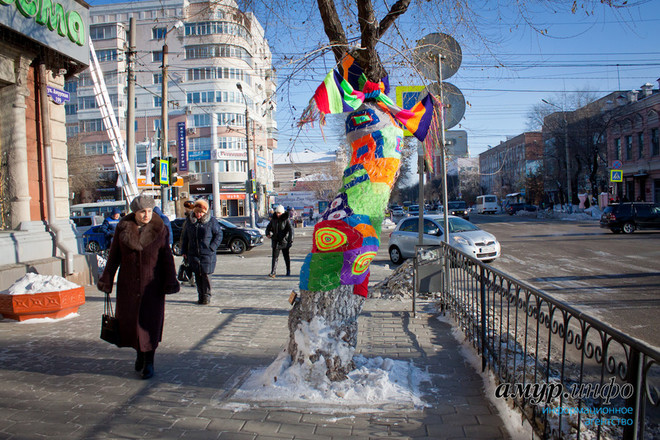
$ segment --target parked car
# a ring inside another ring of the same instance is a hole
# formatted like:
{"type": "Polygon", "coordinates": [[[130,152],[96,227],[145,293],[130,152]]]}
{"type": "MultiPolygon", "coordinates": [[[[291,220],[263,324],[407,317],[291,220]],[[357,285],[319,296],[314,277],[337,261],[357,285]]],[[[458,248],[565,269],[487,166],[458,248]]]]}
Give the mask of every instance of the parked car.
{"type": "MultiPolygon", "coordinates": [[[[255,229],[240,227],[224,219],[217,218],[223,233],[223,239],[218,250],[228,250],[235,254],[240,254],[257,246],[261,245],[264,241],[264,237],[259,230],[255,229]]],[[[174,255],[183,255],[179,244],[182,228],[185,218],[177,218],[171,222],[173,234],[173,243],[172,247],[174,255]]]]}
{"type": "Polygon", "coordinates": [[[467,205],[465,201],[448,201],[448,214],[461,217],[467,220],[469,219],[468,209],[467,205]]]}
{"type": "Polygon", "coordinates": [[[418,216],[419,214],[419,205],[411,205],[408,207],[407,214],[410,216],[418,216]]]}
{"type": "Polygon", "coordinates": [[[397,222],[403,217],[407,215],[401,206],[394,206],[389,208],[390,213],[389,211],[390,218],[393,222],[397,222]]]}
{"type": "Polygon", "coordinates": [[[537,207],[536,206],[524,203],[513,203],[508,205],[505,209],[506,211],[509,215],[513,215],[520,211],[532,212],[536,212],[537,211],[537,207]]]}
{"type": "Polygon", "coordinates": [[[83,247],[86,252],[99,253],[107,249],[107,245],[106,238],[105,234],[99,230],[102,225],[97,225],[87,228],[86,230],[82,235],[83,243],[83,247]]]}
{"type": "Polygon", "coordinates": [[[78,216],[71,216],[70,220],[74,223],[76,235],[80,236],[89,229],[96,225],[100,225],[104,222],[104,217],[100,215],[82,215],[78,216]]]}
{"type": "MultiPolygon", "coordinates": [[[[460,217],[450,215],[448,218],[450,237],[449,245],[484,262],[491,262],[500,256],[501,247],[495,236],[479,228],[470,222],[460,217]]],[[[390,260],[395,264],[400,264],[407,258],[412,258],[415,254],[415,247],[418,243],[418,227],[419,217],[409,217],[400,221],[390,236],[389,249],[390,260]]],[[[424,216],[424,228],[423,243],[429,245],[439,245],[444,239],[443,216],[437,215],[424,216]]]]}
{"type": "Polygon", "coordinates": [[[600,223],[600,228],[608,228],[614,233],[618,233],[622,231],[627,234],[631,234],[638,229],[660,229],[660,207],[651,203],[641,202],[626,203],[614,204],[607,206],[601,216],[600,223]]]}

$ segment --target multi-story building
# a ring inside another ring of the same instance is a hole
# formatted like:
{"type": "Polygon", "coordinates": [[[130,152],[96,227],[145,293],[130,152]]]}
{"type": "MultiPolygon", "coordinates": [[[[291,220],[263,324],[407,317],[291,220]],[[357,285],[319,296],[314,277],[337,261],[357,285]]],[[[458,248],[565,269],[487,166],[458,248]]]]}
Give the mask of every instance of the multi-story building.
{"type": "Polygon", "coordinates": [[[479,155],[479,168],[481,176],[481,186],[484,194],[493,194],[503,197],[511,193],[520,192],[524,199],[526,181],[528,176],[536,174],[540,170],[543,159],[543,145],[541,132],[525,132],[503,142],[479,155]]]}
{"type": "MultiPolygon", "coordinates": [[[[159,155],[158,134],[162,127],[163,46],[167,45],[168,125],[168,155],[181,157],[180,137],[186,137],[186,157],[177,165],[184,182],[180,197],[212,197],[214,163],[219,163],[219,192],[221,215],[238,216],[247,215],[245,200],[245,184],[248,177],[248,163],[263,192],[273,185],[272,156],[277,144],[277,129],[274,115],[276,102],[270,99],[276,89],[271,54],[263,29],[253,14],[240,11],[233,0],[211,1],[149,0],[92,7],[90,11],[90,32],[120,127],[125,136],[127,100],[127,39],[130,18],[135,17],[137,27],[135,107],[136,158],[139,188],[152,189],[146,169],[151,157],[159,155]],[[250,158],[248,162],[247,145],[248,141],[250,158]],[[248,117],[246,136],[246,113],[248,117]]],[[[90,74],[86,72],[66,85],[73,98],[67,109],[67,134],[78,139],[87,153],[96,155],[106,172],[113,173],[113,159],[107,154],[110,147],[94,97],[90,74]]],[[[109,188],[107,199],[115,196],[114,188],[109,188]]],[[[264,202],[259,211],[266,210],[264,202]]]]}
{"type": "Polygon", "coordinates": [[[293,151],[276,154],[274,160],[274,178],[273,187],[275,192],[302,191],[312,191],[319,192],[318,197],[323,199],[326,194],[322,194],[325,190],[329,191],[327,197],[332,198],[341,185],[341,178],[346,162],[346,157],[342,150],[317,152],[306,149],[300,152],[293,151]]]}
{"type": "Polygon", "coordinates": [[[608,165],[610,169],[616,168],[622,171],[622,182],[610,182],[613,198],[626,199],[631,201],[638,200],[660,203],[660,90],[652,88],[652,84],[646,84],[641,87],[641,92],[635,91],[620,95],[610,103],[608,110],[610,116],[607,131],[607,149],[608,165]]]}

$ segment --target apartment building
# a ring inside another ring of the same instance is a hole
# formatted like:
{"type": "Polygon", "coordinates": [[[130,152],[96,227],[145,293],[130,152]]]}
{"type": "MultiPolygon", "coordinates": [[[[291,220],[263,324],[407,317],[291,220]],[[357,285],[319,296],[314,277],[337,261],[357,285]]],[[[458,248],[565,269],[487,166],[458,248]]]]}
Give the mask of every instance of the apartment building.
{"type": "MultiPolygon", "coordinates": [[[[246,216],[245,187],[249,167],[264,196],[273,183],[272,157],[277,145],[276,104],[272,97],[275,91],[275,81],[270,50],[261,25],[251,13],[242,13],[233,0],[207,1],[158,0],[93,6],[90,10],[90,32],[119,124],[125,137],[127,100],[127,40],[130,18],[134,16],[137,26],[135,108],[136,157],[139,190],[152,190],[147,163],[161,150],[158,144],[162,121],[163,48],[167,44],[168,155],[179,157],[178,169],[184,183],[179,192],[180,199],[212,196],[214,165],[218,165],[218,179],[221,216],[246,216]]],[[[89,71],[67,82],[66,88],[73,98],[67,108],[67,135],[80,143],[87,155],[96,155],[110,182],[114,172],[109,140],[103,129],[100,113],[95,101],[89,71]]],[[[107,187],[90,197],[108,199],[118,196],[114,187],[107,187]]],[[[258,211],[265,212],[265,202],[258,211]]]]}
{"type": "Polygon", "coordinates": [[[479,155],[479,168],[481,175],[481,186],[484,194],[495,194],[502,198],[508,194],[520,192],[524,197],[527,176],[534,174],[541,168],[543,157],[543,144],[541,132],[524,132],[484,152],[479,155]]]}
{"type": "Polygon", "coordinates": [[[652,84],[644,84],[639,91],[633,91],[626,93],[620,93],[616,99],[609,103],[608,112],[610,116],[607,131],[607,153],[609,169],[618,169],[622,171],[622,182],[610,182],[612,197],[633,201],[637,200],[660,203],[660,89],[652,89],[652,84]]]}

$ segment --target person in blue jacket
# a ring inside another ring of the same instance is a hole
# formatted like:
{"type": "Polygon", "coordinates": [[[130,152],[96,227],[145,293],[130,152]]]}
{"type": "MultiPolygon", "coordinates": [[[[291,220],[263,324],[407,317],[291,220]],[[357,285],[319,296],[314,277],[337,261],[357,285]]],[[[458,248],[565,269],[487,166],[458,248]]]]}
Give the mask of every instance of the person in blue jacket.
{"type": "Polygon", "coordinates": [[[99,232],[103,233],[105,237],[106,243],[106,250],[110,247],[111,242],[115,232],[116,227],[120,220],[121,215],[121,211],[115,207],[111,212],[110,216],[105,218],[100,228],[99,227],[99,232]]]}
{"type": "Polygon", "coordinates": [[[169,243],[171,247],[173,243],[173,233],[170,220],[169,219],[162,211],[159,206],[155,206],[153,210],[153,212],[157,214],[163,221],[165,225],[169,231],[169,243]]]}
{"type": "Polygon", "coordinates": [[[188,221],[184,222],[185,227],[182,232],[181,248],[184,256],[194,272],[198,294],[198,304],[209,304],[211,297],[211,289],[208,275],[214,272],[216,264],[216,252],[222,241],[223,233],[218,221],[210,214],[208,203],[201,199],[195,202],[192,214],[188,217],[188,221]]]}

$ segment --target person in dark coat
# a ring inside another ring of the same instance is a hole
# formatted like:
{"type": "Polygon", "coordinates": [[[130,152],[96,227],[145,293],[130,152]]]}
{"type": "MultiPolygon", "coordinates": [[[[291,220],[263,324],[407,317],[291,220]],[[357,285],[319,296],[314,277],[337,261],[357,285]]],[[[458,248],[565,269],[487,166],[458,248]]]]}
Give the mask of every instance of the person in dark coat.
{"type": "Polygon", "coordinates": [[[109,295],[112,291],[115,274],[119,268],[116,292],[116,316],[119,322],[120,347],[132,347],[138,352],[134,370],[142,372],[142,378],[147,379],[153,376],[155,351],[162,337],[164,318],[165,295],[179,291],[173,256],[169,242],[168,231],[160,217],[152,214],[155,203],[151,197],[138,196],[131,203],[130,207],[132,212],[121,219],[116,228],[105,269],[97,284],[98,289],[109,295]]]}
{"type": "Polygon", "coordinates": [[[286,270],[286,276],[290,276],[290,260],[289,251],[293,242],[293,228],[289,219],[289,214],[282,205],[278,205],[273,216],[266,229],[266,237],[271,238],[272,254],[272,259],[271,270],[269,277],[276,278],[276,269],[280,250],[285,260],[286,270]]]}
{"type": "Polygon", "coordinates": [[[214,273],[216,262],[216,252],[222,241],[222,230],[218,222],[211,214],[207,202],[201,199],[196,201],[192,213],[184,224],[182,232],[181,247],[183,254],[194,273],[198,294],[198,304],[210,304],[211,290],[208,274],[214,273]]]}
{"type": "MultiPolygon", "coordinates": [[[[181,230],[184,231],[188,222],[189,224],[189,217],[192,215],[194,206],[194,201],[188,200],[183,203],[184,211],[184,217],[185,219],[183,224],[181,230]]],[[[194,273],[192,270],[190,265],[188,264],[187,257],[184,256],[183,261],[183,266],[187,276],[189,285],[192,287],[196,286],[195,282],[194,273]]],[[[183,232],[179,238],[179,248],[183,250],[182,244],[183,236],[183,232]]]]}

